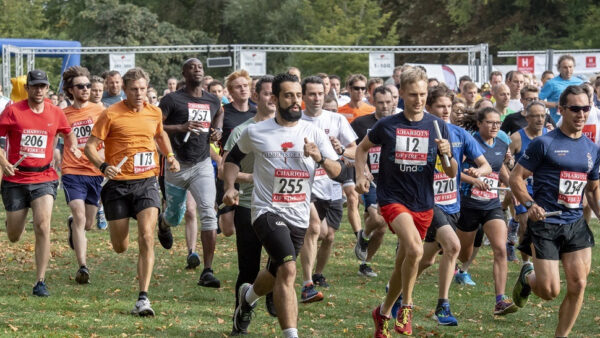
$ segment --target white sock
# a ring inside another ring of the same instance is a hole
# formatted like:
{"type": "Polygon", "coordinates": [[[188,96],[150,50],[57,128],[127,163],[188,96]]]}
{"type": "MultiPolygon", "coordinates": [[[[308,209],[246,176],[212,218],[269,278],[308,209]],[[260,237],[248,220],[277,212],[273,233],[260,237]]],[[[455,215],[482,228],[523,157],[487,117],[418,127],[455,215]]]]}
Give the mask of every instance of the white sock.
{"type": "Polygon", "coordinates": [[[260,297],[254,291],[253,286],[250,286],[245,295],[245,299],[250,305],[254,305],[256,302],[260,297]]]}
{"type": "Polygon", "coordinates": [[[303,286],[308,286],[306,285],[311,284],[314,282],[311,280],[306,280],[308,281],[303,281],[303,286]]]}
{"type": "Polygon", "coordinates": [[[362,238],[368,241],[370,239],[370,235],[368,235],[365,233],[367,232],[363,230],[362,233],[362,238]]]}
{"type": "Polygon", "coordinates": [[[298,330],[295,328],[289,328],[283,330],[283,334],[285,338],[298,338],[298,330]]]}

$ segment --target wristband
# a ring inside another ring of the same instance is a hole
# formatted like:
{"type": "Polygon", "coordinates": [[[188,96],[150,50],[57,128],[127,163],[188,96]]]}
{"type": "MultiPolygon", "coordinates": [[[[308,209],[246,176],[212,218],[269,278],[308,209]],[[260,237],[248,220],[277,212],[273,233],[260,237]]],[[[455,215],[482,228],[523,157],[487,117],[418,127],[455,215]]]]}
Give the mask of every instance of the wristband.
{"type": "Polygon", "coordinates": [[[106,168],[110,165],[109,164],[105,162],[104,162],[99,166],[99,170],[103,173],[105,173],[106,168]]]}
{"type": "Polygon", "coordinates": [[[169,157],[173,157],[176,155],[172,152],[169,152],[166,157],[169,158],[169,157]]]}
{"type": "Polygon", "coordinates": [[[321,160],[317,162],[321,167],[323,165],[325,161],[325,156],[324,158],[321,152],[321,160]]]}
{"type": "Polygon", "coordinates": [[[215,131],[218,132],[222,133],[223,132],[222,128],[214,128],[215,131]]]}

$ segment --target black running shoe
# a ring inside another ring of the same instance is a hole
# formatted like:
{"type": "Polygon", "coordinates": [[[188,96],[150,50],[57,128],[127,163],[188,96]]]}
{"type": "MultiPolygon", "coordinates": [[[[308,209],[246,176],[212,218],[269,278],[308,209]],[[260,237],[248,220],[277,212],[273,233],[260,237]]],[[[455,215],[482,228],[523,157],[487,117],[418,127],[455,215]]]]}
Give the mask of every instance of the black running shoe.
{"type": "Polygon", "coordinates": [[[324,275],[322,274],[313,274],[312,277],[312,279],[315,285],[322,287],[328,288],[329,286],[324,275]]]}
{"type": "Polygon", "coordinates": [[[273,293],[271,292],[267,294],[265,298],[266,308],[269,315],[273,317],[277,317],[277,312],[274,303],[273,297],[273,293]]]}
{"type": "Polygon", "coordinates": [[[170,226],[164,222],[163,221],[163,214],[161,213],[158,218],[158,238],[160,242],[162,247],[166,249],[171,249],[171,248],[173,244],[173,237],[172,235],[170,226]]]}
{"type": "Polygon", "coordinates": [[[88,284],[89,282],[89,271],[87,267],[85,266],[81,266],[77,272],[75,278],[76,282],[79,284],[88,284]]]}
{"type": "Polygon", "coordinates": [[[214,275],[214,274],[213,270],[209,268],[205,268],[202,273],[199,280],[198,285],[206,287],[215,288],[220,288],[220,282],[214,275]]]}
{"type": "Polygon", "coordinates": [[[46,285],[44,281],[38,281],[36,285],[34,286],[33,291],[33,295],[40,297],[47,297],[50,295],[47,289],[46,285]]]}
{"type": "Polygon", "coordinates": [[[245,283],[241,285],[238,291],[239,304],[235,310],[233,318],[233,329],[237,334],[235,335],[243,334],[247,334],[247,330],[250,324],[252,317],[254,308],[257,304],[251,305],[246,301],[245,296],[248,289],[250,288],[251,284],[245,283]]]}

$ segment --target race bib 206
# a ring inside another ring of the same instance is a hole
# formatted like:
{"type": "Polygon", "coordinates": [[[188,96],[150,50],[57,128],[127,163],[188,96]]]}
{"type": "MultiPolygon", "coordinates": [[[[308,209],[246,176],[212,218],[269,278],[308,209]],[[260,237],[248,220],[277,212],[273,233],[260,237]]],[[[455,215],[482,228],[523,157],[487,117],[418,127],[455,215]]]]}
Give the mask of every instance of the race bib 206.
{"type": "Polygon", "coordinates": [[[47,131],[28,129],[24,129],[22,135],[21,134],[20,153],[22,155],[26,155],[33,158],[45,158],[45,154],[48,143],[48,136],[47,131]]]}

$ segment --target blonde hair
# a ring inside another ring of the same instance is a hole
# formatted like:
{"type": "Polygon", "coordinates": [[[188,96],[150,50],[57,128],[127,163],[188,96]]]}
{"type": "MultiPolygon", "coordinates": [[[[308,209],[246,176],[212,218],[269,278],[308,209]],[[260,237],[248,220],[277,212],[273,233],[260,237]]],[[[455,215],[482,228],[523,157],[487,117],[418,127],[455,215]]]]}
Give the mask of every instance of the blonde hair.
{"type": "Polygon", "coordinates": [[[247,70],[242,69],[237,71],[236,71],[227,76],[225,83],[225,85],[229,92],[233,90],[232,83],[232,82],[241,77],[246,78],[250,86],[252,80],[247,70]]]}

